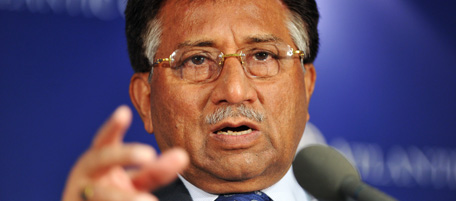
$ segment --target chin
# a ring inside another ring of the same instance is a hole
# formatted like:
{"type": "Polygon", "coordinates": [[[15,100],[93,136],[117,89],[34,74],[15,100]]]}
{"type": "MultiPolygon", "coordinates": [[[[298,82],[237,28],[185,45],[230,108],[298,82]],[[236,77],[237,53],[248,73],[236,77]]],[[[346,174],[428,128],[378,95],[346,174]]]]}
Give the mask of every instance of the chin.
{"type": "Polygon", "coordinates": [[[254,191],[260,189],[264,189],[276,183],[276,177],[271,175],[265,176],[267,175],[255,175],[250,172],[243,175],[230,175],[220,179],[224,179],[223,185],[216,185],[216,188],[210,190],[217,194],[222,194],[238,192],[240,193],[245,192],[249,192],[254,191]]]}
{"type": "Polygon", "coordinates": [[[262,175],[266,172],[270,172],[267,170],[275,167],[275,166],[273,157],[264,154],[252,153],[241,153],[243,154],[238,154],[227,156],[222,157],[214,161],[213,161],[211,165],[207,166],[207,170],[217,177],[224,180],[229,181],[240,181],[249,180],[262,175]]]}
{"type": "Polygon", "coordinates": [[[228,172],[224,172],[224,174],[220,175],[215,175],[219,178],[226,181],[233,182],[238,182],[247,181],[255,178],[259,176],[260,176],[263,171],[261,170],[257,170],[251,171],[253,170],[247,168],[242,170],[244,170],[245,171],[236,172],[232,171],[227,173],[228,172]]]}
{"type": "Polygon", "coordinates": [[[233,164],[225,166],[214,166],[198,169],[198,172],[191,172],[194,174],[188,175],[183,175],[192,183],[207,192],[215,194],[238,193],[254,191],[260,189],[265,189],[278,181],[283,175],[275,168],[276,166],[271,167],[263,163],[261,164],[245,164],[241,165],[237,164],[233,164]]]}

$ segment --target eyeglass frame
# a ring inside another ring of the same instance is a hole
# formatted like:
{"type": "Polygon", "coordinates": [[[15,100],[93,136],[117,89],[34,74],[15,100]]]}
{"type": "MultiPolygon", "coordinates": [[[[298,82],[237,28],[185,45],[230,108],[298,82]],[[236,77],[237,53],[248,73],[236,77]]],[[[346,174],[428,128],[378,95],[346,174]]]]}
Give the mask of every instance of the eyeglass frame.
{"type": "MultiPolygon", "coordinates": [[[[220,53],[221,54],[217,56],[222,58],[218,64],[221,70],[222,68],[223,70],[225,58],[232,57],[239,57],[240,62],[243,67],[244,72],[248,73],[247,72],[246,68],[245,70],[244,62],[242,58],[245,57],[245,54],[241,52],[239,53],[228,54],[224,54],[221,50],[220,50],[216,48],[213,49],[217,49],[220,53]]],[[[150,83],[152,78],[153,72],[153,68],[157,65],[163,62],[170,62],[174,60],[173,57],[180,48],[173,51],[168,58],[164,58],[156,59],[155,62],[151,65],[151,69],[149,73],[148,80],[150,83]]],[[[304,58],[305,54],[304,51],[297,49],[298,50],[293,50],[293,48],[289,45],[285,43],[283,44],[287,45],[290,48],[288,52],[292,52],[290,53],[292,54],[288,53],[290,57],[291,56],[295,54],[299,54],[300,59],[303,70],[305,71],[304,64],[304,58]]],[[[245,48],[241,48],[237,50],[236,51],[236,52],[243,49],[245,48]]],[[[279,43],[274,43],[277,44],[279,43]]]]}

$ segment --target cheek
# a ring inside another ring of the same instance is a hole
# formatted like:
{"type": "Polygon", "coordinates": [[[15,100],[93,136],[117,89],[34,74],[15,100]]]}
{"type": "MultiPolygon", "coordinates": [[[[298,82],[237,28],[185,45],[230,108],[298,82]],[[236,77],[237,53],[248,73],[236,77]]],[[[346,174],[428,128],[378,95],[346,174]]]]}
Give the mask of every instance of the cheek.
{"type": "Polygon", "coordinates": [[[285,78],[281,78],[279,83],[269,87],[265,86],[264,93],[264,105],[265,109],[268,113],[268,119],[270,126],[270,136],[273,146],[281,149],[289,153],[297,145],[304,130],[307,113],[307,104],[303,76],[294,73],[294,76],[289,76],[285,78]]]}
{"type": "Polygon", "coordinates": [[[184,147],[188,147],[187,143],[192,142],[186,138],[188,138],[196,133],[201,133],[197,123],[201,121],[201,113],[204,102],[206,100],[203,92],[194,86],[191,88],[185,86],[181,83],[167,79],[162,79],[170,76],[156,74],[155,76],[163,78],[153,81],[151,89],[151,112],[153,125],[157,140],[160,145],[160,149],[164,149],[175,146],[184,147]]]}

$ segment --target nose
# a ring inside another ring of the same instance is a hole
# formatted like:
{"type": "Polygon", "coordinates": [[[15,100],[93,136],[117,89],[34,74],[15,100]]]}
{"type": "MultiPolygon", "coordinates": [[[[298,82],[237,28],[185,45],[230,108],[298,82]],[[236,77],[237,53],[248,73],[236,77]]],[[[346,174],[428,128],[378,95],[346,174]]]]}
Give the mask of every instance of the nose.
{"type": "Polygon", "coordinates": [[[227,103],[232,104],[248,103],[252,103],[258,99],[257,91],[252,79],[247,76],[241,63],[240,59],[237,57],[226,57],[223,65],[224,65],[217,80],[215,81],[216,85],[211,95],[211,101],[215,104],[227,103]]]}

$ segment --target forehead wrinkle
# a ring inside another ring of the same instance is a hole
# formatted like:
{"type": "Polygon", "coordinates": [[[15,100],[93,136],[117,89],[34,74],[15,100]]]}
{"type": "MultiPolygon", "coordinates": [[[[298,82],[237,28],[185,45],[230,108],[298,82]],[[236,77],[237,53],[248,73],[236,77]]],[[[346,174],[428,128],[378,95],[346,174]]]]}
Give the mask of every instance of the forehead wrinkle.
{"type": "MultiPolygon", "coordinates": [[[[273,34],[256,34],[252,36],[248,36],[242,41],[247,44],[263,43],[274,42],[283,42],[283,40],[273,34]]],[[[213,47],[217,46],[215,41],[210,39],[202,39],[200,40],[196,40],[194,41],[188,40],[178,44],[178,48],[189,47],[213,47]]]]}
{"type": "MultiPolygon", "coordinates": [[[[211,24],[206,23],[204,16],[210,14],[212,11],[219,10],[222,5],[227,5],[236,6],[241,5],[231,12],[235,14],[241,13],[245,13],[253,19],[258,26],[267,27],[275,27],[279,24],[275,22],[268,24],[269,21],[259,17],[266,14],[262,11],[269,8],[271,3],[277,2],[284,10],[283,3],[279,0],[271,0],[266,4],[248,4],[241,0],[214,0],[210,1],[200,0],[170,0],[165,3],[164,7],[168,7],[167,12],[162,12],[161,19],[164,20],[164,24],[179,24],[185,28],[176,32],[173,26],[167,26],[163,31],[163,35],[169,32],[173,32],[176,36],[174,41],[179,43],[168,44],[168,49],[173,50],[185,47],[214,47],[223,49],[227,48],[231,50],[242,47],[244,45],[259,43],[285,41],[289,41],[281,37],[277,37],[279,33],[268,33],[269,30],[257,29],[256,33],[252,33],[242,36],[235,34],[230,36],[234,38],[216,38],[218,33],[211,24]],[[235,44],[225,43],[228,41],[235,41],[235,44]],[[177,41],[185,41],[180,43],[177,41]]],[[[223,15],[213,15],[212,22],[216,21],[223,22],[233,21],[232,17],[228,19],[223,15]]],[[[278,14],[282,18],[287,16],[276,9],[266,15],[278,14]]],[[[233,33],[237,33],[239,28],[229,27],[233,33]]]]}

